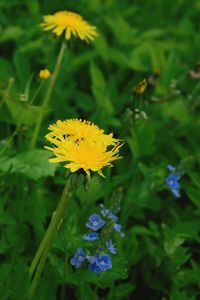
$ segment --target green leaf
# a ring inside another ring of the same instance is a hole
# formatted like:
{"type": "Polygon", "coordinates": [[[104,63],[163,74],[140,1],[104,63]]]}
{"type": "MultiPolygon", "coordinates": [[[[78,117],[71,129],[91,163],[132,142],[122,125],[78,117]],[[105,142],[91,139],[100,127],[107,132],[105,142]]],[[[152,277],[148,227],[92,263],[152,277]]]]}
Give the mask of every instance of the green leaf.
{"type": "Polygon", "coordinates": [[[123,299],[129,295],[135,288],[135,285],[130,283],[122,283],[124,284],[119,284],[121,285],[116,286],[115,291],[115,295],[117,299],[123,299]]]}
{"type": "Polygon", "coordinates": [[[1,263],[0,270],[0,299],[2,300],[6,300],[11,299],[11,291],[10,287],[7,286],[7,281],[9,277],[10,276],[11,276],[12,265],[9,263],[1,263]]]}
{"type": "Polygon", "coordinates": [[[200,189],[200,175],[190,170],[188,170],[187,173],[190,178],[195,186],[199,189],[200,189]]]}
{"type": "Polygon", "coordinates": [[[12,158],[11,158],[4,156],[0,158],[0,170],[4,172],[15,173],[20,173],[26,176],[31,179],[36,180],[43,177],[54,176],[56,169],[58,164],[52,164],[48,162],[48,158],[49,159],[51,155],[48,151],[44,150],[40,150],[36,149],[37,150],[33,150],[21,153],[16,156],[12,158]]]}
{"type": "Polygon", "coordinates": [[[138,31],[134,28],[132,28],[126,20],[120,16],[117,16],[113,18],[105,18],[105,20],[107,24],[111,30],[115,37],[115,38],[120,45],[129,44],[131,40],[134,40],[134,37],[137,32],[138,31]]]}
{"type": "Polygon", "coordinates": [[[90,70],[92,81],[92,92],[94,97],[95,97],[98,107],[101,108],[101,113],[104,115],[109,115],[113,113],[114,109],[114,108],[110,99],[109,98],[107,91],[106,81],[105,80],[103,74],[99,68],[93,63],[90,66],[90,70]]]}
{"type": "Polygon", "coordinates": [[[40,113],[41,108],[40,106],[30,105],[29,103],[20,101],[19,99],[17,100],[12,99],[14,100],[9,100],[5,102],[8,109],[10,113],[11,114],[15,124],[20,125],[18,124],[33,125],[37,120],[38,116],[40,113]]]}
{"type": "Polygon", "coordinates": [[[0,80],[6,83],[6,85],[9,77],[13,77],[13,71],[11,63],[9,61],[2,57],[0,57],[0,63],[1,69],[0,76],[0,80]]]}
{"type": "Polygon", "coordinates": [[[0,44],[3,43],[4,43],[11,40],[17,40],[23,33],[24,32],[21,27],[15,26],[11,26],[7,28],[6,28],[1,35],[0,40],[0,44]]]}
{"type": "Polygon", "coordinates": [[[192,186],[187,185],[189,186],[185,187],[185,189],[189,198],[190,198],[191,202],[195,204],[199,209],[200,206],[200,199],[199,194],[200,196],[200,190],[192,186]]]}
{"type": "Polygon", "coordinates": [[[18,50],[17,49],[14,53],[13,60],[16,71],[20,82],[21,88],[24,89],[27,81],[27,78],[29,78],[30,74],[31,73],[29,64],[28,60],[25,55],[18,50]]]}
{"type": "Polygon", "coordinates": [[[167,254],[171,255],[175,253],[176,249],[181,245],[182,245],[185,240],[182,236],[178,234],[174,234],[166,224],[162,224],[163,232],[165,240],[164,241],[164,248],[167,253],[167,254]]]}
{"type": "Polygon", "coordinates": [[[136,47],[135,48],[132,52],[129,58],[129,67],[137,71],[141,71],[142,72],[151,70],[151,60],[149,48],[150,50],[151,46],[148,42],[145,42],[136,47]]]}
{"type": "Polygon", "coordinates": [[[170,297],[169,300],[196,300],[196,298],[191,296],[192,297],[188,297],[188,296],[185,291],[182,291],[177,288],[179,287],[176,287],[172,289],[170,293],[170,297]]]}

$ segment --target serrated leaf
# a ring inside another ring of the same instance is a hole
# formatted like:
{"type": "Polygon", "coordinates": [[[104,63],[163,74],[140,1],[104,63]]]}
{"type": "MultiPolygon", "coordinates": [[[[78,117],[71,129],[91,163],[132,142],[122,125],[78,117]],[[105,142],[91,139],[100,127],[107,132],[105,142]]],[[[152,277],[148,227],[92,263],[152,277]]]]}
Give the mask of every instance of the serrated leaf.
{"type": "Polygon", "coordinates": [[[11,158],[4,156],[0,158],[0,170],[4,172],[15,173],[20,173],[26,176],[31,179],[36,180],[43,177],[52,176],[54,175],[58,164],[52,164],[48,162],[48,158],[49,159],[51,155],[48,151],[40,149],[35,149],[37,150],[33,150],[21,153],[16,156],[12,158],[11,158]]]}
{"type": "Polygon", "coordinates": [[[90,66],[90,70],[92,81],[92,91],[95,98],[98,106],[104,111],[101,112],[105,114],[109,114],[109,115],[113,113],[114,108],[110,99],[109,98],[107,91],[106,82],[103,75],[102,71],[93,63],[90,66]]]}
{"type": "Polygon", "coordinates": [[[11,114],[15,124],[19,125],[24,124],[29,126],[34,124],[35,123],[36,123],[38,116],[40,113],[41,107],[39,106],[31,105],[28,103],[24,102],[20,102],[19,98],[18,100],[10,100],[5,102],[8,109],[10,113],[11,114]]]}

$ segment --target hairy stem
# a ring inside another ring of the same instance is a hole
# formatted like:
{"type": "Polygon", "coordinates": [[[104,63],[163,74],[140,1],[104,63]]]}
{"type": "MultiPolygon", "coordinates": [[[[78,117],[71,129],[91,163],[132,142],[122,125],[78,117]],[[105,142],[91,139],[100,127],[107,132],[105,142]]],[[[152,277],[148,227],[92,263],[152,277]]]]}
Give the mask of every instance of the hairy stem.
{"type": "Polygon", "coordinates": [[[67,181],[59,202],[57,207],[52,217],[51,221],[44,237],[34,257],[30,267],[29,269],[30,277],[34,276],[31,284],[29,296],[28,300],[34,299],[35,292],[37,288],[40,278],[42,272],[52,244],[57,232],[58,232],[60,223],[61,223],[66,211],[66,208],[72,195],[71,186],[71,182],[70,177],[67,181]]]}
{"type": "Polygon", "coordinates": [[[53,73],[50,79],[49,85],[46,92],[43,103],[41,109],[40,113],[37,120],[33,134],[30,144],[30,149],[34,149],[36,145],[37,140],[39,135],[43,119],[50,100],[57,76],[61,65],[62,59],[63,59],[66,47],[66,45],[65,41],[63,41],[61,46],[53,73]]]}

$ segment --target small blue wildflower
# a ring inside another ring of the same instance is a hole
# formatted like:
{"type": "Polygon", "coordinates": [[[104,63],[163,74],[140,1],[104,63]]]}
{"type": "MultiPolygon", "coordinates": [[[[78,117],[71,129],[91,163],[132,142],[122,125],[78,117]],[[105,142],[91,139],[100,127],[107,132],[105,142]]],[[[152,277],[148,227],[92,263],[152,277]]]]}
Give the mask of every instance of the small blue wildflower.
{"type": "Polygon", "coordinates": [[[170,175],[166,178],[166,182],[168,186],[172,189],[176,189],[180,188],[180,185],[178,181],[180,178],[180,176],[173,174],[175,175],[170,175]]]}
{"type": "Polygon", "coordinates": [[[123,227],[119,224],[114,224],[114,229],[116,232],[120,232],[121,231],[121,227],[123,227]]]}
{"type": "Polygon", "coordinates": [[[102,207],[101,214],[104,216],[102,217],[107,217],[111,219],[114,219],[112,220],[116,223],[118,221],[118,217],[117,216],[112,214],[112,212],[108,209],[105,208],[103,204],[100,204],[101,209],[102,207]]]}
{"type": "Polygon", "coordinates": [[[105,271],[111,268],[112,268],[112,262],[110,256],[107,254],[99,254],[101,255],[97,256],[96,261],[96,265],[101,268],[102,271],[105,271]]]}
{"type": "Polygon", "coordinates": [[[180,198],[180,186],[179,181],[181,177],[180,174],[176,173],[176,168],[170,165],[167,166],[168,170],[172,173],[166,178],[166,183],[169,187],[174,196],[178,198],[179,196],[180,198]]]}
{"type": "Polygon", "coordinates": [[[99,234],[96,232],[93,232],[86,234],[82,236],[83,239],[87,241],[94,241],[98,239],[99,238],[99,234]]]}
{"type": "Polygon", "coordinates": [[[107,209],[103,207],[105,206],[101,205],[102,210],[101,211],[101,215],[102,213],[103,217],[105,217],[109,215],[110,215],[111,211],[108,209],[107,209]]]}
{"type": "Polygon", "coordinates": [[[72,258],[70,260],[70,264],[76,267],[77,268],[79,268],[84,262],[86,258],[86,255],[82,248],[78,248],[76,252],[72,258]]]}
{"type": "Polygon", "coordinates": [[[106,241],[106,246],[110,252],[110,253],[115,254],[116,254],[116,249],[112,242],[111,238],[109,241],[106,241]]]}
{"type": "Polygon", "coordinates": [[[114,221],[116,224],[118,220],[118,217],[115,215],[114,215],[111,213],[108,217],[114,221]]]}
{"type": "Polygon", "coordinates": [[[174,172],[176,169],[174,166],[170,165],[168,165],[167,168],[170,172],[174,172]]]}
{"type": "Polygon", "coordinates": [[[100,215],[95,213],[96,214],[92,214],[89,218],[89,222],[85,225],[89,228],[95,231],[99,230],[105,223],[105,221],[101,219],[101,216],[100,215]]]}
{"type": "Polygon", "coordinates": [[[169,187],[174,195],[174,196],[178,198],[179,196],[180,198],[180,185],[178,181],[180,178],[180,176],[173,174],[175,175],[170,175],[166,178],[166,182],[169,187]]]}
{"type": "Polygon", "coordinates": [[[121,227],[123,227],[119,224],[117,224],[118,218],[116,215],[112,214],[110,210],[105,208],[103,204],[100,204],[101,209],[102,207],[101,213],[104,217],[108,217],[109,219],[113,220],[115,224],[114,225],[114,229],[116,232],[120,232],[121,231],[121,227]]]}
{"type": "Polygon", "coordinates": [[[92,264],[90,263],[88,267],[88,268],[91,272],[100,273],[103,271],[99,266],[96,265],[98,264],[92,264]]]}

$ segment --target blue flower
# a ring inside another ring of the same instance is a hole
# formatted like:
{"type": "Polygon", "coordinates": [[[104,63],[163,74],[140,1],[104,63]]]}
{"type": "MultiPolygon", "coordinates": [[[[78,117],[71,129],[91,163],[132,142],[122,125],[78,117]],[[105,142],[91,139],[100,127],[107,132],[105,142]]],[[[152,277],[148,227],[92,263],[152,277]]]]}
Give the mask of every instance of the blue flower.
{"type": "Polygon", "coordinates": [[[121,231],[121,227],[123,227],[119,224],[114,224],[114,229],[116,232],[120,232],[121,231]]]}
{"type": "Polygon", "coordinates": [[[99,273],[103,271],[100,267],[95,264],[89,264],[88,269],[92,272],[99,273]]]}
{"type": "Polygon", "coordinates": [[[88,267],[91,272],[94,272],[99,273],[103,271],[105,271],[111,268],[112,268],[112,264],[110,256],[107,254],[101,254],[94,257],[92,257],[92,261],[90,261],[90,263],[88,267]]]}
{"type": "Polygon", "coordinates": [[[92,272],[98,273],[102,272],[102,269],[98,266],[97,266],[96,262],[97,256],[91,256],[87,255],[87,257],[86,257],[90,264],[89,263],[88,269],[92,272]]]}
{"type": "Polygon", "coordinates": [[[180,188],[180,185],[178,181],[180,178],[180,176],[173,174],[174,175],[170,175],[166,178],[166,182],[167,184],[171,189],[175,189],[180,188]]]}
{"type": "Polygon", "coordinates": [[[173,166],[172,165],[168,165],[167,168],[170,172],[172,172],[176,170],[177,169],[173,166]]]}
{"type": "Polygon", "coordinates": [[[111,238],[109,241],[106,241],[106,246],[110,252],[110,253],[115,254],[116,254],[116,249],[112,242],[111,238]]]}
{"type": "Polygon", "coordinates": [[[82,238],[87,241],[93,241],[98,239],[99,238],[99,234],[96,232],[91,232],[91,233],[83,235],[83,237],[82,238]]]}
{"type": "Polygon", "coordinates": [[[101,213],[104,217],[108,217],[109,219],[113,220],[115,224],[114,225],[114,229],[116,232],[120,232],[121,231],[121,227],[123,227],[119,224],[117,224],[118,218],[116,215],[112,214],[112,212],[108,209],[105,208],[103,204],[100,204],[101,209],[102,207],[101,213]]]}
{"type": "Polygon", "coordinates": [[[108,216],[111,212],[110,210],[105,208],[103,205],[103,204],[100,205],[101,207],[102,208],[101,213],[103,216],[104,217],[108,216]]]}
{"type": "Polygon", "coordinates": [[[112,268],[112,262],[110,256],[107,254],[99,254],[101,255],[97,256],[96,261],[96,265],[103,271],[105,271],[111,268],[112,268]]]}
{"type": "Polygon", "coordinates": [[[179,181],[181,177],[181,175],[180,174],[176,172],[176,168],[170,165],[167,166],[168,170],[172,173],[166,178],[166,183],[169,187],[174,196],[178,198],[179,196],[180,198],[180,186],[179,181]]]}
{"type": "Polygon", "coordinates": [[[118,217],[115,215],[111,213],[110,213],[108,217],[110,219],[111,219],[116,223],[118,221],[118,217]]]}
{"type": "Polygon", "coordinates": [[[103,217],[107,217],[111,219],[116,223],[118,221],[118,217],[117,216],[112,214],[112,212],[108,209],[105,208],[103,204],[101,204],[100,207],[102,208],[101,213],[103,216],[103,217]]]}
{"type": "Polygon", "coordinates": [[[70,260],[70,264],[76,267],[77,268],[79,268],[84,262],[86,258],[86,255],[82,248],[78,248],[76,252],[72,258],[70,260]]]}
{"type": "Polygon", "coordinates": [[[85,225],[89,228],[95,231],[99,230],[105,223],[105,221],[101,219],[101,216],[97,214],[94,214],[89,217],[89,222],[85,225]]]}

